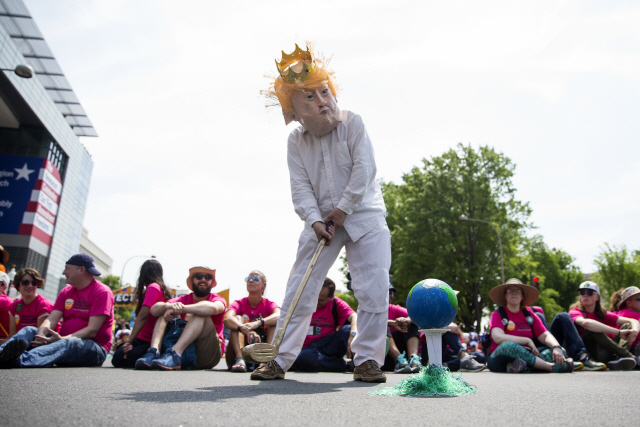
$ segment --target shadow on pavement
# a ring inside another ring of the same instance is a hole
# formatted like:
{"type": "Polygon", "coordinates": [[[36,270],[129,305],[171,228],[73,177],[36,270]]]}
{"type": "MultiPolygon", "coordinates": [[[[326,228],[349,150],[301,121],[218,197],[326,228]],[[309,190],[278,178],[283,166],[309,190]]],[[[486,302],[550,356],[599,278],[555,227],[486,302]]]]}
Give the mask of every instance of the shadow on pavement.
{"type": "Polygon", "coordinates": [[[339,392],[347,388],[373,388],[379,385],[359,382],[319,383],[300,382],[295,380],[276,380],[278,381],[256,382],[248,385],[218,386],[207,387],[191,390],[157,391],[123,393],[114,397],[118,400],[140,402],[174,402],[178,403],[189,402],[213,402],[238,398],[247,398],[268,395],[281,395],[318,394],[339,392]]]}

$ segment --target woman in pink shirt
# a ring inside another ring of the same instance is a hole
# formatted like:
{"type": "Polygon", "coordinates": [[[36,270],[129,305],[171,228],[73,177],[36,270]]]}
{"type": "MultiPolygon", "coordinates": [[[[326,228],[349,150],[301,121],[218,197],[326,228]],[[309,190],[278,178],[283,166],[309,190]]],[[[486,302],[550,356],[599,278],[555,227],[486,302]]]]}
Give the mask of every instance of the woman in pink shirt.
{"type": "MultiPolygon", "coordinates": [[[[616,311],[616,314],[620,316],[637,320],[640,320],[640,288],[633,286],[622,290],[618,291],[612,295],[611,300],[610,311],[616,311]]],[[[637,345],[640,341],[640,333],[639,336],[635,339],[631,345],[630,350],[636,357],[637,366],[640,365],[640,346],[637,345]]]]}
{"type": "Polygon", "coordinates": [[[44,287],[45,281],[37,270],[30,268],[26,268],[18,271],[14,278],[14,285],[21,297],[17,299],[11,304],[10,309],[12,320],[15,324],[16,328],[15,332],[19,331],[25,327],[32,326],[39,328],[42,324],[49,316],[53,308],[53,304],[48,299],[37,293],[37,289],[44,287]]]}
{"type": "Polygon", "coordinates": [[[632,370],[636,365],[635,356],[629,351],[630,345],[636,338],[640,329],[640,324],[637,320],[607,311],[602,308],[600,299],[601,295],[599,287],[596,283],[589,281],[581,283],[578,289],[579,295],[577,301],[571,307],[569,313],[581,336],[587,350],[598,362],[606,363],[607,367],[612,370],[632,370]],[[623,329],[617,329],[628,323],[623,329]]]}
{"type": "Polygon", "coordinates": [[[494,372],[507,372],[511,373],[528,372],[534,369],[545,372],[551,372],[560,373],[573,371],[573,361],[566,358],[566,353],[555,338],[544,326],[541,320],[528,306],[533,304],[539,296],[539,292],[534,286],[524,285],[519,279],[510,279],[506,283],[493,288],[490,292],[490,297],[500,308],[492,313],[489,326],[492,342],[487,362],[488,368],[494,372]]]}
{"type": "Polygon", "coordinates": [[[135,322],[129,338],[127,342],[117,348],[112,359],[112,366],[117,367],[134,368],[136,361],[144,355],[150,347],[151,340],[156,322],[158,318],[150,314],[151,307],[158,302],[165,302],[172,298],[170,292],[163,280],[163,270],[161,264],[157,261],[153,259],[144,262],[141,268],[136,291],[136,297],[135,322]]]}

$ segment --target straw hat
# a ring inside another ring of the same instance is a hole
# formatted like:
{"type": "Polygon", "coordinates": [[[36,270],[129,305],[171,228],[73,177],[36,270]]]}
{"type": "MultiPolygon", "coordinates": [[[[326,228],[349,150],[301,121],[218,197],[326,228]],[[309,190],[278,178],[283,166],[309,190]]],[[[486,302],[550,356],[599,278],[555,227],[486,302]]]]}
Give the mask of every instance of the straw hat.
{"type": "Polygon", "coordinates": [[[198,273],[205,274],[212,274],[213,280],[212,287],[216,287],[217,283],[215,279],[215,270],[205,266],[197,266],[189,269],[189,275],[186,280],[188,288],[192,291],[192,279],[194,275],[198,273]]]}
{"type": "Polygon", "coordinates": [[[523,284],[519,279],[513,278],[510,279],[504,284],[499,285],[490,290],[489,295],[493,302],[500,306],[506,306],[507,304],[505,294],[507,289],[515,286],[521,289],[523,294],[523,302],[526,307],[534,303],[537,299],[539,295],[538,289],[533,286],[523,284]]]}
{"type": "Polygon", "coordinates": [[[9,253],[5,250],[4,250],[3,246],[0,245],[0,262],[5,265],[9,258],[9,253]]]}
{"type": "Polygon", "coordinates": [[[633,286],[625,289],[621,294],[621,299],[617,306],[617,310],[620,310],[622,303],[631,297],[635,295],[640,294],[640,288],[633,286]]]}

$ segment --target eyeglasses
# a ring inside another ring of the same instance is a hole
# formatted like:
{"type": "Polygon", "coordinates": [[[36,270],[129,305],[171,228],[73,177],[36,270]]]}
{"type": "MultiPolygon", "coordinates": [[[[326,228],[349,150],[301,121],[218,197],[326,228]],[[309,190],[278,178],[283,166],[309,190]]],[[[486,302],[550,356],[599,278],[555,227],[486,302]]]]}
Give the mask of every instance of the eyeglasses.
{"type": "Polygon", "coordinates": [[[249,276],[245,278],[246,283],[247,282],[252,281],[256,282],[260,281],[260,277],[258,276],[249,276]]]}
{"type": "Polygon", "coordinates": [[[583,289],[579,291],[579,294],[581,295],[594,296],[592,295],[596,292],[590,289],[583,289]]]}
{"type": "Polygon", "coordinates": [[[518,288],[519,289],[507,289],[507,291],[505,292],[512,294],[521,294],[522,292],[522,290],[518,288]]]}
{"type": "Polygon", "coordinates": [[[211,274],[205,274],[198,273],[194,274],[194,276],[196,279],[197,280],[201,280],[203,279],[207,281],[211,281],[213,277],[211,274]]]}
{"type": "Polygon", "coordinates": [[[27,286],[31,285],[36,286],[38,285],[38,281],[36,280],[32,280],[24,279],[20,282],[22,286],[27,286]]]}

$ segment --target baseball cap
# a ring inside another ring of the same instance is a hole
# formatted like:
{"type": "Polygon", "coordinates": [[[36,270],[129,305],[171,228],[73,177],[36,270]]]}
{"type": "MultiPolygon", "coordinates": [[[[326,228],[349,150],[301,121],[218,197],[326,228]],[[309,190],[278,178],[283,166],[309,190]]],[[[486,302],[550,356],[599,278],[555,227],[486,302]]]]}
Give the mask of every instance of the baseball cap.
{"type": "Polygon", "coordinates": [[[99,276],[102,274],[96,269],[94,261],[92,257],[86,254],[76,254],[71,257],[66,263],[67,264],[85,267],[88,272],[95,276],[99,276]]]}
{"type": "Polygon", "coordinates": [[[595,291],[597,295],[601,296],[599,287],[595,282],[589,281],[585,281],[579,285],[578,291],[582,290],[583,289],[589,289],[595,291]]]}

